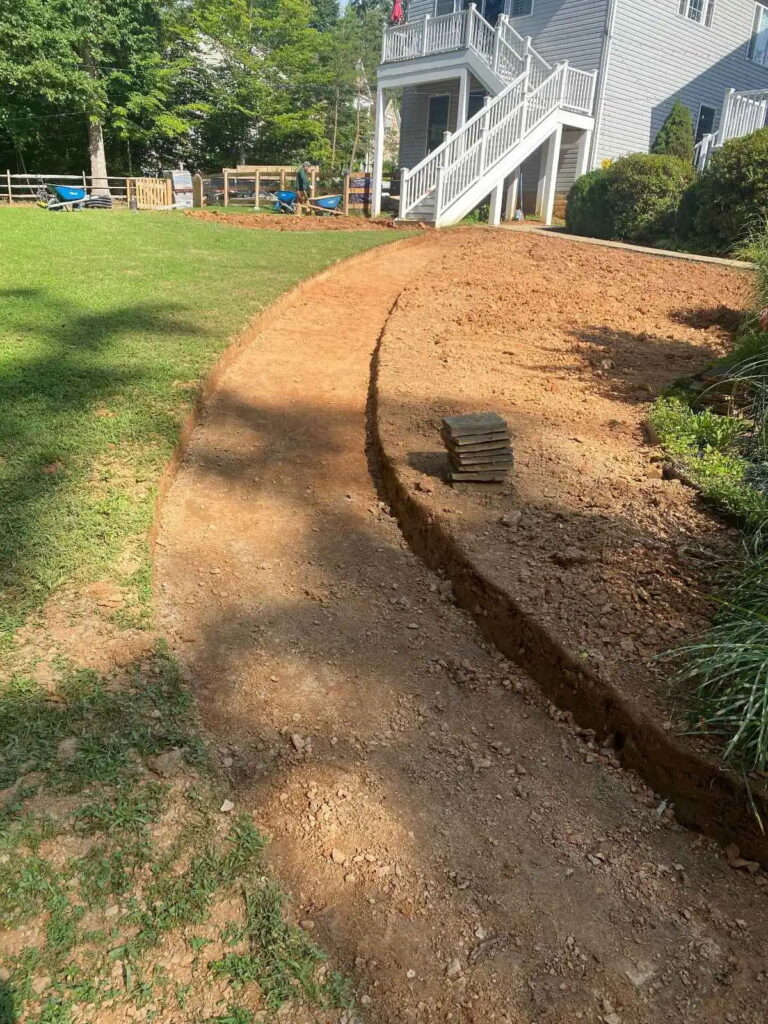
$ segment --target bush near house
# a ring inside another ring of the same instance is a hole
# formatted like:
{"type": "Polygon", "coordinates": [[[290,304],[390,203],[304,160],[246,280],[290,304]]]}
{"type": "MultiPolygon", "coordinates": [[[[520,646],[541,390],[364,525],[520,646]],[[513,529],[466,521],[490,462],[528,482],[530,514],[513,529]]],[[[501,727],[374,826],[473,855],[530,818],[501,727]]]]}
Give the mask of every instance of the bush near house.
{"type": "Polygon", "coordinates": [[[690,109],[680,101],[676,99],[670,112],[658,133],[651,148],[651,153],[678,157],[690,164],[693,160],[695,142],[692,115],[690,109]]]}
{"type": "Polygon", "coordinates": [[[695,220],[695,231],[702,247],[715,252],[727,252],[735,245],[746,240],[750,233],[763,227],[768,217],[768,127],[746,136],[732,140],[716,151],[696,184],[697,210],[695,220]]]}
{"type": "Polygon", "coordinates": [[[632,154],[616,161],[607,168],[589,173],[575,183],[569,194],[566,212],[566,223],[570,231],[591,236],[639,242],[650,242],[673,235],[677,213],[683,194],[692,181],[694,173],[691,165],[676,157],[657,154],[632,154]]]}

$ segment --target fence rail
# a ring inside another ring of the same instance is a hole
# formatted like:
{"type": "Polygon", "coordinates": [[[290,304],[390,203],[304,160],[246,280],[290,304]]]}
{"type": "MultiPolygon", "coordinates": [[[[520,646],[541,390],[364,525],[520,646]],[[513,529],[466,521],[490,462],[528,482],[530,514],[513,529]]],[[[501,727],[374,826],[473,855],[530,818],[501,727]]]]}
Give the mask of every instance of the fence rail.
{"type": "Polygon", "coordinates": [[[81,186],[90,191],[107,187],[115,199],[127,200],[127,177],[119,176],[95,177],[84,173],[75,175],[57,174],[14,174],[7,170],[4,174],[0,171],[0,203],[30,202],[38,199],[39,191],[43,185],[81,186]]]}

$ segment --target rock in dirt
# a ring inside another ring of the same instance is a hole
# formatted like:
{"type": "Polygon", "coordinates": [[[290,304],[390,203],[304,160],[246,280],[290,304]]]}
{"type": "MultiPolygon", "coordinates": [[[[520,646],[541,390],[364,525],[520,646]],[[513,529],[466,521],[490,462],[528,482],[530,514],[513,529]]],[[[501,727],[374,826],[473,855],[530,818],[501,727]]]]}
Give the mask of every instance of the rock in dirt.
{"type": "Polygon", "coordinates": [[[338,848],[333,848],[331,851],[331,858],[334,863],[340,865],[344,864],[347,859],[346,854],[338,848]]]}
{"type": "Polygon", "coordinates": [[[234,808],[234,802],[228,799],[225,799],[220,808],[221,813],[227,813],[231,812],[234,808]]]}
{"type": "Polygon", "coordinates": [[[78,737],[67,737],[58,744],[56,756],[59,761],[66,762],[73,760],[77,753],[79,745],[78,737]]]}
{"type": "Polygon", "coordinates": [[[462,976],[463,972],[460,961],[456,957],[447,964],[446,971],[446,975],[449,980],[456,980],[462,976]]]}
{"type": "Polygon", "coordinates": [[[176,747],[161,754],[147,757],[146,762],[151,771],[165,778],[169,778],[179,773],[183,765],[184,747],[176,747]]]}

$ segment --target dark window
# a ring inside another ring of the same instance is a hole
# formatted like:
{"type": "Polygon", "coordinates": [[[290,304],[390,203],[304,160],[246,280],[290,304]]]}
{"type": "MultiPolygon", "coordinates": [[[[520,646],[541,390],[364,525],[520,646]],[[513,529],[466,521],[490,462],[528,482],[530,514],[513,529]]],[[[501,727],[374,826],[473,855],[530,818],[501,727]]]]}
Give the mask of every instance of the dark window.
{"type": "Polygon", "coordinates": [[[513,17],[527,16],[533,14],[533,0],[512,0],[511,5],[510,16],[513,17]]]}
{"type": "Polygon", "coordinates": [[[470,92],[468,103],[467,118],[468,120],[483,108],[484,103],[485,93],[477,91],[475,92],[470,92]]]}
{"type": "Polygon", "coordinates": [[[449,105],[449,95],[439,95],[437,96],[430,96],[428,108],[427,153],[431,152],[444,142],[444,134],[448,129],[449,105]]]}
{"type": "Polygon", "coordinates": [[[708,106],[702,105],[700,106],[696,132],[696,143],[700,142],[705,135],[712,134],[714,128],[716,112],[715,108],[708,106]]]}
{"type": "Polygon", "coordinates": [[[436,0],[435,15],[440,16],[454,13],[454,0],[436,0]]]}

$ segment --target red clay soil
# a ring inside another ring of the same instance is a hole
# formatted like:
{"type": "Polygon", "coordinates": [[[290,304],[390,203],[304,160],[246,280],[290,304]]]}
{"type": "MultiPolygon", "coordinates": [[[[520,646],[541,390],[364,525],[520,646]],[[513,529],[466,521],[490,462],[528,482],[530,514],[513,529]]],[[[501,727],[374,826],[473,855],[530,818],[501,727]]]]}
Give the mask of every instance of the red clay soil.
{"type": "Polygon", "coordinates": [[[381,436],[402,478],[434,521],[456,537],[480,571],[536,617],[572,655],[670,728],[676,728],[681,707],[669,691],[670,669],[655,657],[702,630],[710,622],[713,573],[733,551],[738,534],[711,514],[693,490],[663,477],[660,453],[647,443],[644,424],[651,400],[671,381],[696,371],[724,350],[749,290],[750,278],[742,272],[584,246],[560,240],[511,233],[466,237],[462,246],[444,255],[440,269],[411,286],[401,298],[381,346],[379,379],[381,436]],[[494,496],[456,491],[442,481],[445,457],[438,434],[441,415],[487,409],[500,413],[510,423],[516,459],[512,484],[494,496]]]}
{"type": "MultiPolygon", "coordinates": [[[[734,871],[712,842],[682,829],[657,797],[600,745],[542,699],[537,686],[483,641],[473,623],[453,602],[450,584],[414,557],[372,482],[367,459],[366,407],[371,357],[391,307],[405,284],[439,280],[451,291],[450,268],[472,277],[514,252],[517,296],[525,293],[530,265],[514,236],[459,232],[428,236],[422,245],[372,251],[362,263],[340,266],[289,304],[228,369],[198,429],[161,513],[156,553],[159,617],[196,686],[205,721],[232,776],[232,800],[272,834],[271,864],[294,895],[297,916],[357,985],[359,1018],[371,1024],[557,1024],[764,1023],[765,953],[768,937],[763,876],[734,871]]],[[[532,250],[558,264],[557,243],[536,243],[532,250]]],[[[421,307],[421,322],[441,320],[446,310],[432,304],[421,307]]],[[[589,250],[594,277],[608,264],[600,250],[589,250]]],[[[407,419],[419,432],[425,411],[417,404],[407,419]]],[[[400,381],[420,372],[403,366],[400,381]]],[[[451,387],[462,388],[458,366],[451,387]]],[[[559,293],[553,265],[551,295],[559,293]]]]}
{"type": "MultiPolygon", "coordinates": [[[[188,211],[187,215],[199,219],[254,229],[265,229],[281,231],[327,231],[350,230],[364,231],[397,230],[398,226],[392,221],[372,221],[365,217],[337,215],[325,216],[264,213],[247,213],[227,212],[223,210],[197,210],[188,211]]],[[[408,225],[408,229],[412,230],[415,225],[408,225]]]]}

